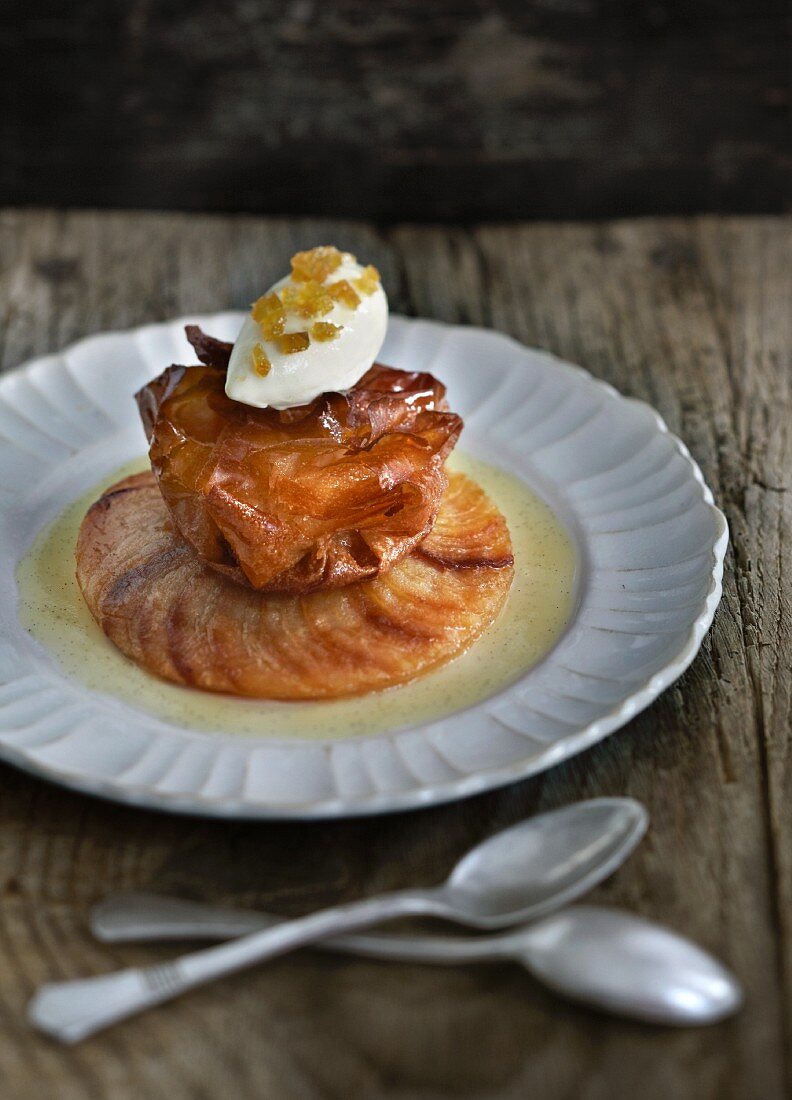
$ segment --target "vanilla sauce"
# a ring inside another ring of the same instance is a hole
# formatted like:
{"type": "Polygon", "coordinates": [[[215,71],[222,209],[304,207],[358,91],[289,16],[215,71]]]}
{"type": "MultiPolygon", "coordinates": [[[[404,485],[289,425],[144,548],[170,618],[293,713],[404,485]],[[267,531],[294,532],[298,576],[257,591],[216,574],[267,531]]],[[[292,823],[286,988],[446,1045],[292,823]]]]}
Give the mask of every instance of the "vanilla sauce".
{"type": "Polygon", "coordinates": [[[473,705],[508,685],[540,660],[558,640],[571,616],[575,602],[577,557],[573,539],[548,505],[525,484],[507,472],[457,452],[448,464],[475,479],[503,512],[509,526],[515,558],[514,581],[497,621],[461,657],[404,685],[348,699],[311,702],[280,702],[240,699],[163,682],[138,667],[111,644],[91,616],[76,582],[74,552],[79,526],[90,504],[110,485],[128,474],[148,468],[144,457],[119,469],[70,506],[39,535],[17,569],[20,621],[69,675],[94,692],[119,698],[132,707],[183,727],[229,734],[307,739],[340,739],[416,726],[473,705]]]}

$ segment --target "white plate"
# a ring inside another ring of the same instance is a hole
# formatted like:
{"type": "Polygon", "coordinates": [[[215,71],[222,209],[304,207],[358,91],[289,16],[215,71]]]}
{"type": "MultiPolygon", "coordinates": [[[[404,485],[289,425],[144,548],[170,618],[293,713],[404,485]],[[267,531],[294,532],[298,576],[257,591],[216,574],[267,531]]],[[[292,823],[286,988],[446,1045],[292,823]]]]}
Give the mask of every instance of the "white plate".
{"type": "MultiPolygon", "coordinates": [[[[591,745],[626,723],[684,671],[698,650],[720,598],[727,525],[687,450],[649,406],[623,397],[582,370],[493,332],[392,317],[381,360],[400,368],[432,371],[448,385],[454,407],[465,417],[464,449],[510,470],[545,497],[567,523],[578,545],[583,575],[577,612],[566,633],[546,658],[517,682],[474,707],[409,730],[332,742],[242,738],[181,728],[70,680],[48,653],[20,627],[17,616],[16,564],[42,526],[102,477],[146,448],[131,393],[171,362],[195,362],[182,332],[185,320],[92,337],[12,373],[0,380],[0,758],[64,785],[125,802],[179,812],[246,818],[332,817],[414,808],[474,794],[543,771],[591,745]]],[[[215,336],[233,340],[243,315],[229,313],[194,319],[215,336]]]]}

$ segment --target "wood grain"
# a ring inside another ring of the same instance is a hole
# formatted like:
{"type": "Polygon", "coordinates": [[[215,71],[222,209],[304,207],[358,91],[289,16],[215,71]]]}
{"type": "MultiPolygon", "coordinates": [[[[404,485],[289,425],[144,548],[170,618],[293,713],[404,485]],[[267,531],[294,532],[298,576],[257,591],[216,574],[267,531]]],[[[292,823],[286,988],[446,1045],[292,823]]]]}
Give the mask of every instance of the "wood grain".
{"type": "Polygon", "coordinates": [[[619,734],[545,775],[460,804],[382,819],[305,825],[227,823],[169,818],[80,797],[0,767],[0,1089],[3,1100],[56,1095],[67,1100],[167,1095],[172,1100],[228,1096],[290,1100],[361,1097],[578,1100],[697,1098],[782,1100],[792,1087],[784,1052],[792,1046],[792,760],[790,756],[790,381],[792,377],[792,219],[708,219],[495,227],[471,231],[399,227],[383,235],[361,224],[209,217],[1,212],[0,216],[0,356],[6,369],[90,332],[246,303],[279,272],[293,249],[327,239],[353,249],[379,265],[395,309],[448,320],[491,325],[578,362],[628,393],[651,401],[691,448],[732,525],[724,599],[699,658],[677,684],[619,734]],[[632,908],[686,932],[728,960],[746,984],[749,999],[740,1017],[714,1028],[679,1033],[623,1024],[562,1005],[512,966],[445,970],[332,958],[308,951],[204,990],[68,1051],[35,1035],[24,1022],[24,1006],[37,982],[167,957],[169,949],[97,946],[85,931],[89,904],[111,889],[142,887],[293,912],[391,887],[437,881],[468,844],[538,809],[598,794],[630,794],[648,804],[651,832],[631,862],[597,893],[600,900],[632,908]]]}
{"type": "Polygon", "coordinates": [[[3,0],[0,42],[0,203],[33,203],[355,216],[390,222],[405,218],[465,221],[489,218],[585,217],[710,211],[779,212],[790,209],[792,174],[789,133],[791,90],[789,9],[784,0],[694,0],[637,4],[629,0],[459,0],[453,2],[342,0],[244,0],[220,5],[209,0],[81,0],[80,4],[3,0]]]}

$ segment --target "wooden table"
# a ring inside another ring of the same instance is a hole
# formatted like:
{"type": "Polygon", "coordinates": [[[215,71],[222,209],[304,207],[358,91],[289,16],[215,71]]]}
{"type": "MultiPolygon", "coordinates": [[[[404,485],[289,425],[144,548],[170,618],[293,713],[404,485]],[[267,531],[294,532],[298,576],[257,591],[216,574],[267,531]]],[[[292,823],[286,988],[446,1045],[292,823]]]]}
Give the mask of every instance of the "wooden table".
{"type": "Polygon", "coordinates": [[[0,356],[6,369],[90,332],[246,304],[280,271],[295,248],[332,240],[380,266],[394,310],[498,328],[582,364],[626,393],[649,400],[689,445],[732,526],[723,602],[699,657],[685,676],[624,730],[550,773],[458,805],[377,819],[323,824],[237,824],[170,817],[104,804],[0,767],[0,1096],[18,1098],[274,1098],[503,1098],[780,1099],[792,1085],[783,1050],[789,1044],[792,989],[792,756],[790,752],[790,594],[782,585],[790,565],[790,378],[792,374],[792,219],[714,219],[509,226],[464,230],[400,227],[383,234],[362,224],[213,217],[8,211],[0,215],[0,356]],[[294,912],[388,888],[438,881],[467,845],[539,809],[602,794],[629,794],[645,802],[653,818],[648,837],[632,860],[595,896],[673,925],[721,955],[745,982],[748,1003],[738,1018],[713,1028],[678,1033],[618,1022],[568,1007],[544,992],[514,966],[444,969],[359,961],[307,951],[213,986],[67,1051],[31,1032],[23,1015],[36,983],[166,958],[167,947],[110,948],[93,943],[85,928],[87,906],[111,889],[141,887],[294,912]]]}
{"type": "Polygon", "coordinates": [[[232,4],[83,0],[78,4],[5,4],[0,62],[3,95],[0,203],[26,202],[297,214],[303,211],[364,218],[464,221],[488,218],[586,217],[708,210],[775,212],[788,210],[792,179],[788,124],[792,95],[788,6],[781,0],[690,0],[683,4],[590,0],[458,0],[454,2],[337,0],[247,0],[232,4]]]}

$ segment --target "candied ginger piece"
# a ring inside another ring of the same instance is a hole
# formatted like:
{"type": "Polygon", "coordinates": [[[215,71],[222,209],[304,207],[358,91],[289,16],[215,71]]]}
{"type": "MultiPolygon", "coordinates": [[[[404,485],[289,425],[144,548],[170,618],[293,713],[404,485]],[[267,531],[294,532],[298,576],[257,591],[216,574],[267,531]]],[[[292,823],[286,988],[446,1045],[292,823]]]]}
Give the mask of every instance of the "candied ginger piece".
{"type": "Polygon", "coordinates": [[[354,286],[361,292],[367,296],[369,296],[377,290],[380,284],[380,275],[376,267],[369,265],[363,271],[362,275],[354,281],[354,286]]]}
{"type": "Polygon", "coordinates": [[[296,253],[291,259],[292,277],[295,282],[302,282],[312,280],[321,283],[342,264],[342,254],[333,246],[319,246],[312,249],[296,253]]]}
{"type": "Polygon", "coordinates": [[[271,369],[271,363],[264,350],[260,344],[255,344],[252,350],[253,367],[256,374],[262,377],[266,377],[269,373],[271,369]]]}
{"type": "Polygon", "coordinates": [[[272,340],[284,332],[286,316],[283,304],[276,293],[271,293],[258,299],[254,304],[251,311],[252,317],[260,326],[265,339],[272,340]]]}
{"type": "Polygon", "coordinates": [[[292,354],[303,351],[309,347],[310,341],[307,331],[298,331],[298,332],[283,334],[276,338],[276,344],[280,352],[284,354],[292,354]]]}
{"type": "Polygon", "coordinates": [[[360,298],[356,291],[348,280],[343,279],[332,283],[326,288],[333,299],[353,310],[359,306],[360,302],[360,298]]]}
{"type": "Polygon", "coordinates": [[[300,294],[300,287],[285,285],[280,292],[280,298],[285,310],[293,311],[296,304],[299,300],[300,294]]]}
{"type": "Polygon", "coordinates": [[[334,301],[326,289],[318,282],[314,280],[307,280],[296,287],[285,286],[281,293],[284,305],[286,309],[306,319],[318,316],[323,316],[330,312],[334,306],[334,301]]]}
{"type": "Polygon", "coordinates": [[[343,326],[339,326],[329,322],[320,322],[313,323],[310,333],[311,337],[320,342],[325,342],[335,339],[340,335],[343,326]]]}

